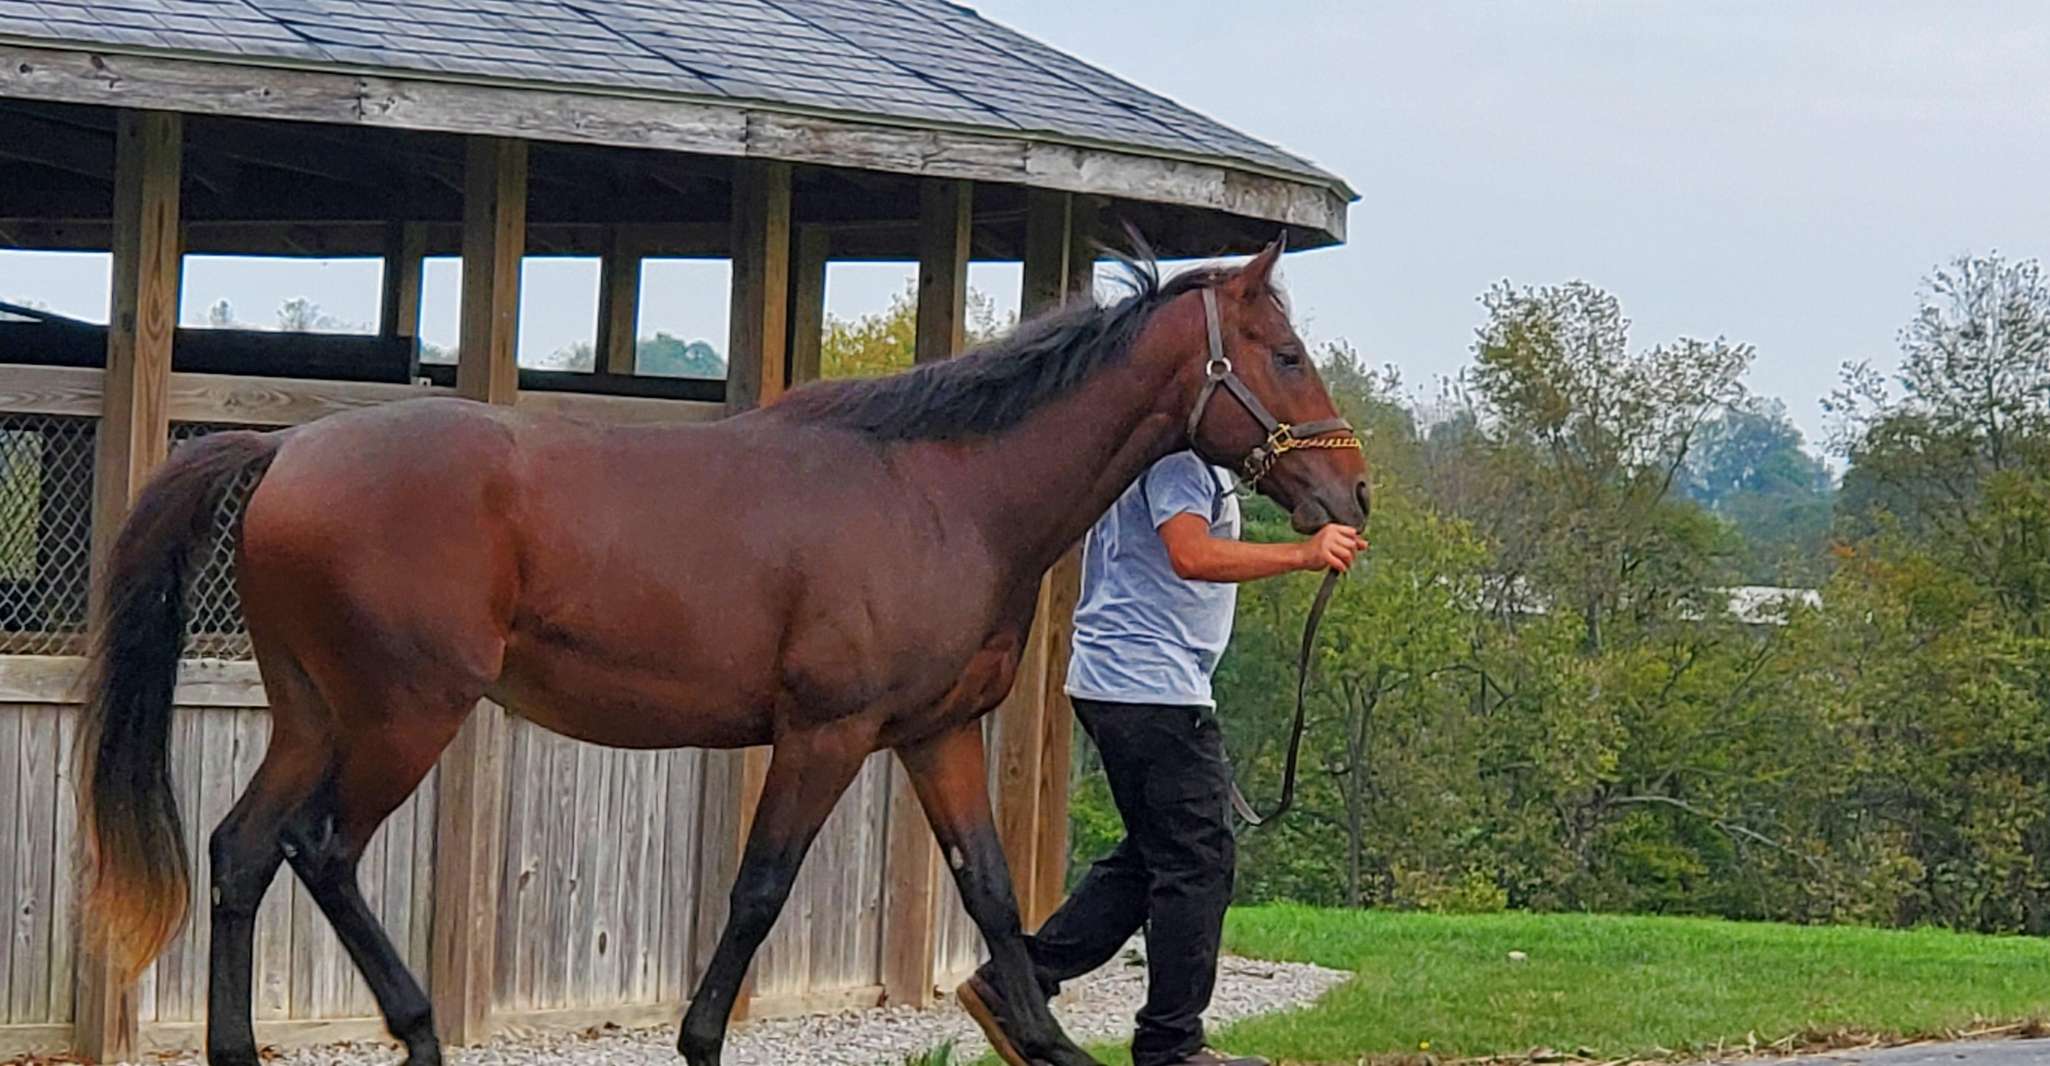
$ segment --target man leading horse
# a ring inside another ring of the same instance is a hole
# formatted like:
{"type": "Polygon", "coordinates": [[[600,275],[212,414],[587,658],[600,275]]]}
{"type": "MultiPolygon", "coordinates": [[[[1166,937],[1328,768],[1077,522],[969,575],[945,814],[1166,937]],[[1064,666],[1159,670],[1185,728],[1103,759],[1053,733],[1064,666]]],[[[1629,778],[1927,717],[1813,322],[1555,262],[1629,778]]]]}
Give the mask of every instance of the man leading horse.
{"type": "MultiPolygon", "coordinates": [[[[1230,810],[1233,781],[1223,748],[1210,681],[1232,633],[1238,583],[1298,572],[1345,572],[1367,544],[1357,527],[1331,521],[1303,541],[1281,544],[1243,543],[1233,474],[1190,450],[1180,450],[1154,463],[1089,531],[1083,546],[1081,583],[1066,690],[1081,726],[1097,747],[1126,836],[1110,854],[1096,861],[1067,900],[1028,941],[1036,978],[1049,997],[1066,981],[1102,967],[1143,927],[1149,982],[1131,1046],[1133,1066],[1265,1066],[1264,1058],[1228,1056],[1206,1046],[1202,1021],[1216,981],[1225,913],[1233,891],[1236,853],[1230,810]]],[[[1272,436],[1271,450],[1252,453],[1237,473],[1255,486],[1293,441],[1300,447],[1357,446],[1348,426],[1329,421],[1272,436]]],[[[1004,1037],[992,967],[986,966],[956,992],[1010,1066],[1032,1066],[1004,1037]]],[[[1300,368],[1308,359],[1299,347],[1283,346],[1272,356],[1278,367],[1300,368]]],[[[1250,396],[1240,399],[1257,420],[1271,419],[1250,396]]],[[[1191,438],[1204,413],[1200,406],[1190,417],[1191,438]]],[[[1217,364],[1220,385],[1230,366],[1217,364]]]]}
{"type": "Polygon", "coordinates": [[[1290,510],[1300,533],[1365,521],[1367,471],[1270,283],[1279,243],[1238,269],[1189,272],[1162,282],[1150,264],[1135,264],[1133,296],[1106,308],[1077,303],[980,350],[887,379],[810,384],[764,407],[714,423],[605,427],[453,399],[414,400],[337,415],[277,433],[221,432],[180,447],[139,496],[107,559],[80,734],[81,828],[93,863],[86,927],[117,980],[135,978],[180,928],[190,894],[190,864],[168,756],[188,580],[226,502],[240,500],[235,575],[273,726],[261,767],[209,839],[207,1057],[212,1064],[257,1065],[250,999],[257,908],[282,865],[302,881],[364,977],[410,1066],[443,1062],[429,1001],[361,894],[356,868],[377,827],[408,796],[483,698],[541,727],[593,743],[632,748],[773,748],[721,933],[683,1018],[678,1047],[691,1066],[717,1066],[735,999],[820,827],[871,751],[890,749],[901,760],[994,961],[984,971],[996,1029],[1019,1062],[1089,1065],[1047,1009],[991,816],[980,720],[1010,691],[1045,571],[1160,460],[1179,451],[1259,472],[1258,489],[1290,510]]]}

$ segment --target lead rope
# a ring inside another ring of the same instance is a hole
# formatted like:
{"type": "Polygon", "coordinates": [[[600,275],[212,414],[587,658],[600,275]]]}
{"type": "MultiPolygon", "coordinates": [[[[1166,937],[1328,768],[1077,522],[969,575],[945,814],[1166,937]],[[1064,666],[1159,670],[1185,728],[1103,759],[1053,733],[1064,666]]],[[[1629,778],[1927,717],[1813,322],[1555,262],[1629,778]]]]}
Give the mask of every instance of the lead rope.
{"type": "Polygon", "coordinates": [[[1339,570],[1329,570],[1326,574],[1314,598],[1306,619],[1299,649],[1295,709],[1287,749],[1280,797],[1275,807],[1263,815],[1254,808],[1241,790],[1234,773],[1230,789],[1230,798],[1233,809],[1248,826],[1257,828],[1285,814],[1292,806],[1296,787],[1301,743],[1306,730],[1306,697],[1317,631],[1342,574],[1339,570]]]}
{"type": "MultiPolygon", "coordinates": [[[[1361,443],[1350,425],[1339,417],[1292,426],[1276,419],[1239,379],[1224,349],[1219,309],[1214,289],[1202,289],[1209,352],[1205,367],[1205,380],[1186,422],[1186,435],[1193,448],[1204,413],[1220,387],[1234,397],[1267,435],[1240,466],[1248,486],[1256,485],[1286,452],[1301,448],[1359,448],[1361,443]]],[[[1300,746],[1306,727],[1306,695],[1317,631],[1342,573],[1329,570],[1314,599],[1307,617],[1299,650],[1295,713],[1288,745],[1281,795],[1275,809],[1263,815],[1254,809],[1232,775],[1230,797],[1234,810],[1249,826],[1258,827],[1284,814],[1292,805],[1297,781],[1300,746]]]]}

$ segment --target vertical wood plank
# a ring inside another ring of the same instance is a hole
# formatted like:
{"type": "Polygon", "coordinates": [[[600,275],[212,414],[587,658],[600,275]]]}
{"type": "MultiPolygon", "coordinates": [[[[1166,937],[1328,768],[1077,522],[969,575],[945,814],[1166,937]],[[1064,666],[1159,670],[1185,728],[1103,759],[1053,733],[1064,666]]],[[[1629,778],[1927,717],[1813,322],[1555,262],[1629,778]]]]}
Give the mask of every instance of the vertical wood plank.
{"type": "Polygon", "coordinates": [[[417,364],[419,327],[427,234],[426,224],[418,222],[392,222],[387,227],[384,255],[379,330],[381,336],[403,338],[413,341],[413,361],[417,364]]]}
{"type": "Polygon", "coordinates": [[[495,944],[500,819],[500,750],[493,726],[502,712],[489,703],[482,703],[466,722],[439,762],[432,929],[431,998],[443,1040],[458,1045],[476,1044],[488,1037],[495,944]]]}
{"type": "Polygon", "coordinates": [[[670,814],[663,822],[664,843],[661,947],[657,961],[660,968],[657,993],[663,1002],[677,1002],[689,997],[699,972],[700,943],[698,919],[706,889],[702,873],[700,837],[706,817],[703,802],[706,753],[694,749],[669,753],[663,807],[670,814]]]}
{"type": "Polygon", "coordinates": [[[669,752],[648,753],[645,776],[639,799],[644,861],[643,872],[634,882],[639,894],[626,905],[632,907],[637,936],[632,993],[634,1003],[660,1002],[662,936],[665,911],[666,824],[670,819],[686,817],[684,812],[670,812],[664,804],[669,766],[674,759],[669,752]]]}
{"type": "Polygon", "coordinates": [[[56,792],[57,709],[48,707],[24,708],[18,768],[21,794],[18,810],[20,830],[14,874],[17,896],[8,915],[15,954],[11,978],[11,1018],[18,1023],[48,1021],[52,897],[56,888],[53,876],[55,866],[56,792]]]}
{"type": "Polygon", "coordinates": [[[1101,206],[1095,198],[1075,194],[1070,198],[1068,250],[1069,263],[1066,273],[1067,292],[1072,299],[1095,300],[1095,269],[1099,253],[1101,206]]]}
{"type": "Polygon", "coordinates": [[[964,180],[928,180],[920,186],[919,256],[914,361],[924,363],[952,357],[965,347],[967,274],[970,252],[972,183],[964,180]]]}
{"type": "Polygon", "coordinates": [[[1026,227],[1022,260],[1021,319],[1027,319],[1058,306],[1070,296],[1068,277],[1071,264],[1072,198],[1069,193],[1031,187],[1026,190],[1026,227]]]}
{"type": "MultiPolygon", "coordinates": [[[[255,945],[254,1016],[259,1019],[282,1019],[290,1016],[292,890],[294,875],[282,868],[269,885],[257,915],[255,945]]],[[[238,795],[251,782],[268,746],[270,719],[268,713],[252,713],[242,716],[235,768],[238,795]]]]}
{"type": "MultiPolygon", "coordinates": [[[[182,163],[182,120],[176,113],[123,111],[117,116],[112,241],[110,324],[95,482],[93,559],[104,561],[128,507],[168,450],[168,383],[180,285],[180,186],[182,163]]],[[[134,993],[99,951],[78,950],[76,1049],[88,1059],[111,1062],[132,1056],[136,1050],[138,1018],[134,993]]]]}
{"type": "Polygon", "coordinates": [[[882,921],[882,983],[887,1004],[921,1008],[934,1003],[935,900],[939,862],[937,848],[906,772],[894,760],[888,798],[889,818],[882,921]]]}
{"type": "Polygon", "coordinates": [[[400,946],[407,952],[408,967],[421,978],[430,995],[434,986],[432,955],[435,862],[438,825],[439,770],[430,772],[409,802],[416,806],[415,817],[416,846],[412,856],[412,909],[417,917],[412,926],[412,943],[400,946]]]}
{"type": "Polygon", "coordinates": [[[415,845],[417,805],[409,799],[396,809],[380,828],[382,855],[381,883],[377,887],[380,894],[380,915],[391,942],[401,949],[412,940],[412,926],[415,916],[412,906],[413,849],[415,845]]]}
{"type": "MultiPolygon", "coordinates": [[[[25,961],[17,958],[12,917],[16,912],[17,878],[23,834],[20,809],[24,794],[34,787],[15,771],[26,743],[27,713],[25,707],[0,708],[0,765],[8,768],[9,774],[0,780],[0,992],[7,988],[14,973],[25,966],[25,961]]],[[[0,1021],[13,1021],[8,1000],[0,995],[0,1021]]]]}
{"type": "MultiPolygon", "coordinates": [[[[1048,573],[1042,594],[1046,615],[1046,685],[1041,711],[1044,734],[1041,744],[1040,796],[1037,815],[1040,831],[1029,910],[1040,922],[1052,914],[1065,896],[1069,843],[1069,793],[1074,725],[1072,705],[1066,694],[1065,684],[1071,650],[1073,615],[1080,593],[1081,560],[1079,545],[1070,549],[1048,573]]],[[[1095,272],[1100,208],[1091,198],[1076,196],[1070,200],[1068,262],[1065,281],[1071,300],[1095,299],[1095,272]]]]}
{"type": "MultiPolygon", "coordinates": [[[[1042,911],[1037,870],[1042,826],[1040,809],[1049,649],[1054,626],[1049,603],[1050,589],[1043,579],[1035,615],[1010,695],[998,709],[994,765],[998,830],[1026,931],[1035,930],[1048,914],[1042,911]]],[[[1020,318],[1030,318],[1059,306],[1068,297],[1072,199],[1067,193],[1028,188],[1020,318]]]]}
{"type": "MultiPolygon", "coordinates": [[[[439,761],[433,879],[431,999],[441,1036],[452,1045],[474,1045],[488,1037],[496,960],[502,811],[503,712],[486,700],[472,713],[439,761]]],[[[524,141],[473,136],[467,140],[460,351],[458,355],[457,389],[466,398],[507,405],[517,399],[517,338],[521,263],[526,241],[527,147],[524,141]]]]}
{"type": "Polygon", "coordinates": [[[553,735],[548,739],[553,752],[548,787],[550,798],[546,822],[549,841],[547,876],[549,883],[546,922],[534,931],[540,939],[540,967],[536,990],[538,1005],[552,1008],[566,1006],[569,932],[577,896],[574,880],[578,829],[576,799],[581,769],[577,745],[565,738],[553,735]]]}
{"type": "Polygon", "coordinates": [[[694,882],[693,949],[686,980],[692,990],[700,980],[726,921],[738,855],[734,842],[740,839],[742,755],[737,751],[706,751],[701,754],[695,805],[699,810],[694,841],[696,869],[694,882]]]}
{"type": "MultiPolygon", "coordinates": [[[[933,1003],[937,930],[938,852],[925,816],[901,764],[893,771],[890,794],[883,924],[883,983],[887,1000],[893,1004],[920,1007],[933,1003]]],[[[965,335],[966,290],[972,183],[955,180],[931,180],[922,185],[914,359],[921,364],[948,358],[960,351],[965,335]]]]}
{"type": "Polygon", "coordinates": [[[889,798],[891,783],[896,769],[894,754],[880,751],[871,756],[864,771],[869,780],[869,809],[865,820],[868,845],[863,874],[857,953],[868,983],[881,985],[883,969],[883,925],[885,890],[887,880],[888,832],[890,823],[889,798]]]}
{"type": "MultiPolygon", "coordinates": [[[[792,168],[788,163],[743,159],[734,163],[732,209],[732,279],[726,411],[733,415],[773,401],[787,389],[792,237],[792,168]]],[[[723,897],[738,867],[771,757],[768,748],[756,747],[737,754],[712,754],[712,761],[732,761],[724,777],[731,790],[725,803],[733,813],[725,846],[728,854],[716,860],[725,875],[716,885],[723,897]]],[[[754,987],[752,967],[735,1001],[734,1018],[745,1018],[754,987]]],[[[719,926],[725,925],[722,905],[719,926]]]]}
{"type": "Polygon", "coordinates": [[[830,234],[824,225],[803,225],[795,227],[792,256],[789,323],[790,384],[794,386],[819,379],[822,373],[822,345],[825,327],[826,272],[830,253],[830,234]]]}
{"type": "Polygon", "coordinates": [[[1038,601],[1010,694],[996,711],[995,798],[998,835],[1011,877],[1025,930],[1033,932],[1046,916],[1038,911],[1037,874],[1041,828],[1041,781],[1046,728],[1044,722],[1051,622],[1048,585],[1043,579],[1038,601]]]}
{"type": "Polygon", "coordinates": [[[1066,553],[1047,576],[1043,594],[1047,623],[1045,683],[1042,711],[1043,733],[1038,788],[1038,848],[1034,863],[1035,882],[1029,907],[1037,922],[1042,922],[1056,910],[1064,897],[1068,857],[1068,797],[1073,738],[1073,709],[1064,689],[1071,649],[1073,611],[1079,599],[1081,563],[1079,546],[1066,553]]]}
{"type": "Polygon", "coordinates": [[[513,403],[517,392],[517,335],[521,265],[526,242],[527,146],[523,141],[491,137],[469,137],[467,144],[462,255],[463,264],[457,390],[464,397],[490,403],[513,403]]]}
{"type": "Polygon", "coordinates": [[[527,721],[508,722],[510,742],[505,779],[504,868],[501,875],[500,919],[494,987],[494,1002],[501,1008],[518,1010],[531,1006],[532,983],[531,950],[528,933],[535,920],[531,901],[539,886],[539,850],[545,839],[536,823],[545,790],[538,786],[537,754],[536,731],[527,721]]]}
{"type": "Polygon", "coordinates": [[[56,825],[51,864],[55,880],[51,914],[53,933],[49,979],[51,1003],[48,1022],[65,1023],[73,1018],[75,938],[72,934],[78,885],[67,873],[77,868],[78,839],[77,834],[74,774],[78,716],[77,708],[68,706],[58,709],[58,745],[55,768],[56,780],[56,825]]]}
{"type": "Polygon", "coordinates": [[[640,306],[640,292],[644,258],[626,226],[612,226],[607,228],[601,263],[598,325],[595,346],[597,372],[608,375],[629,376],[637,373],[637,335],[640,306]]]}
{"type": "Polygon", "coordinates": [[[642,752],[621,753],[614,780],[614,809],[620,822],[618,836],[620,852],[606,907],[614,922],[609,950],[612,954],[605,1003],[640,1003],[635,993],[642,919],[641,890],[647,876],[645,824],[645,778],[652,768],[652,760],[642,752]]]}
{"type": "Polygon", "coordinates": [[[779,397],[787,385],[788,287],[790,283],[792,170],[788,163],[757,160],[738,160],[734,162],[731,217],[732,235],[732,274],[727,403],[729,413],[739,413],[779,397]]]}

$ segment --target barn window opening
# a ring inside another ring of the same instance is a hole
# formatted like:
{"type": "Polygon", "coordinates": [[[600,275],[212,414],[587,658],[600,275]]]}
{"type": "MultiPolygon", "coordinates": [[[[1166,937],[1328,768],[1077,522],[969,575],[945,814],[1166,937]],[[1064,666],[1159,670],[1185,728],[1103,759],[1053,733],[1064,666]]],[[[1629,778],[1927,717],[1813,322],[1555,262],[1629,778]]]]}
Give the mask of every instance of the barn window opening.
{"type": "Polygon", "coordinates": [[[367,335],[377,332],[383,264],[376,258],[313,259],[298,257],[187,255],[183,262],[180,325],[185,328],[274,332],[367,335]]]}
{"type": "Polygon", "coordinates": [[[731,311],[732,268],[728,260],[651,258],[642,261],[636,329],[635,370],[636,376],[726,381],[728,371],[727,342],[731,311]]]}

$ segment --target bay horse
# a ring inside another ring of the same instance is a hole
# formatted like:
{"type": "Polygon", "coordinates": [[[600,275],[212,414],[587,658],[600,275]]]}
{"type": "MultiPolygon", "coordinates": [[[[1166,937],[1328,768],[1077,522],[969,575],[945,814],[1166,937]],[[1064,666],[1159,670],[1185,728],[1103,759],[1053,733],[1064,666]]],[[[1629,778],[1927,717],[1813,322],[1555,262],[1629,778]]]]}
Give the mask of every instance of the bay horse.
{"type": "MultiPolygon", "coordinates": [[[[251,1018],[253,922],[281,862],[302,880],[360,971],[410,1066],[442,1062],[428,1000],[362,898],[355,866],[376,828],[415,788],[481,698],[570,738],[626,748],[774,746],[762,794],[730,895],[730,916],[683,1019],[677,1047],[690,1066],[716,1066],[744,972],[782,907],[813,837],[870,752],[891,748],[901,760],[993,959],[1011,1043],[1034,1062],[1073,1066],[1094,1062],[1062,1033],[1037,988],[988,801],[980,719],[1009,692],[1044,573],[1151,463],[1185,446],[1227,466],[1275,447],[1271,421],[1319,425],[1337,414],[1272,282],[1279,241],[1239,268],[1192,271],[1163,282],[1151,261],[1128,260],[1134,293],[1108,308],[1078,300],[973,353],[886,379],[810,384],[767,406],[712,424],[605,428],[454,399],[419,399],[338,415],[280,432],[222,432],[181,447],[140,495],[109,557],[81,737],[82,818],[93,866],[87,925],[118,974],[136,977],[183,923],[190,881],[166,752],[185,619],[184,586],[223,502],[243,494],[235,576],[274,726],[257,775],[209,839],[213,886],[206,1052],[212,1064],[256,1064],[251,1018]],[[1224,373],[1239,401],[1200,404],[1224,373]]],[[[1361,525],[1369,503],[1364,458],[1348,447],[1303,450],[1258,483],[1307,533],[1330,521],[1361,525]]]]}

